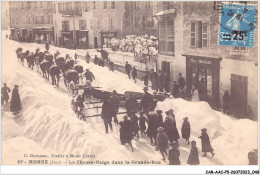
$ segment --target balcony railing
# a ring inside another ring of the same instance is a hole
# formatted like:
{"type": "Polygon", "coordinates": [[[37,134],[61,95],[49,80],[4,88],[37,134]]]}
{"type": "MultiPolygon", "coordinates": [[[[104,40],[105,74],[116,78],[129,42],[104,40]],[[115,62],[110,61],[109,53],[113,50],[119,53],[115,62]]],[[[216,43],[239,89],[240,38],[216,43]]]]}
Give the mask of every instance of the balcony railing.
{"type": "Polygon", "coordinates": [[[67,11],[62,11],[62,16],[72,16],[70,17],[75,16],[82,16],[82,11],[80,10],[65,10],[67,11]]]}

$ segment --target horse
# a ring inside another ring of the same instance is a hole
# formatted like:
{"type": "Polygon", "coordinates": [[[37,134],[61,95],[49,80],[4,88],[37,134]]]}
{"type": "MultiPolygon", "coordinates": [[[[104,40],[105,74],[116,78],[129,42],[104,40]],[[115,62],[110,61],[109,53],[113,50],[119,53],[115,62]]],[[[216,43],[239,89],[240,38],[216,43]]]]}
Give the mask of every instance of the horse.
{"type": "Polygon", "coordinates": [[[52,85],[56,85],[59,86],[59,82],[61,70],[60,69],[57,65],[52,65],[49,70],[49,73],[52,79],[52,85]],[[57,82],[56,80],[57,78],[57,82]]]}
{"type": "Polygon", "coordinates": [[[51,66],[53,63],[49,61],[45,61],[47,60],[43,61],[44,62],[40,63],[40,67],[42,71],[43,75],[43,77],[47,78],[49,81],[49,70],[51,66]]]}
{"type": "Polygon", "coordinates": [[[51,54],[46,54],[45,56],[45,60],[52,62],[53,62],[53,60],[54,56],[51,54]]]}
{"type": "Polygon", "coordinates": [[[26,57],[28,67],[32,69],[33,71],[34,66],[35,54],[31,53],[33,54],[27,56],[27,59],[26,57]]]}
{"type": "Polygon", "coordinates": [[[17,56],[18,62],[19,60],[18,53],[22,52],[23,48],[19,47],[19,48],[15,50],[17,51],[15,51],[17,56]]]}
{"type": "Polygon", "coordinates": [[[83,82],[83,78],[82,74],[84,71],[83,72],[83,67],[80,65],[75,65],[73,69],[77,71],[79,75],[80,78],[81,76],[81,82],[83,82]]]}
{"type": "Polygon", "coordinates": [[[65,70],[72,69],[73,69],[74,65],[74,61],[71,59],[70,59],[66,61],[65,64],[65,70]]]}
{"type": "Polygon", "coordinates": [[[75,83],[73,84],[78,84],[79,80],[78,72],[75,70],[68,70],[63,73],[63,74],[65,86],[68,87],[68,84],[72,81],[75,83]]]}
{"type": "Polygon", "coordinates": [[[30,53],[28,49],[26,52],[20,52],[17,54],[18,58],[18,61],[20,58],[20,61],[24,67],[24,59],[27,58],[27,57],[29,54],[30,53]]]}

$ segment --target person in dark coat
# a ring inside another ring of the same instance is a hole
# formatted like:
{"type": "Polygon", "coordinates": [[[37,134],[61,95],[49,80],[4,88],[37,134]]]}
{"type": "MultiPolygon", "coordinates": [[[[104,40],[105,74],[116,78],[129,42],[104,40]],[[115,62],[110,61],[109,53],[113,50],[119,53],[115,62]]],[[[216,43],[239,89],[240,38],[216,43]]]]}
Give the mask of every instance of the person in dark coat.
{"type": "Polygon", "coordinates": [[[141,107],[143,112],[147,115],[149,112],[149,110],[152,104],[151,104],[153,101],[153,96],[149,93],[148,92],[148,87],[144,87],[143,90],[144,90],[144,94],[141,99],[140,103],[140,107],[141,107]]]}
{"type": "Polygon", "coordinates": [[[117,125],[118,120],[117,122],[117,115],[119,108],[120,99],[116,91],[114,90],[111,96],[110,97],[109,102],[112,104],[114,112],[113,115],[114,118],[117,125]]]}
{"type": "Polygon", "coordinates": [[[11,102],[10,107],[10,111],[14,113],[15,114],[22,110],[21,102],[20,97],[18,90],[19,85],[18,87],[18,85],[14,85],[14,88],[12,92],[11,102]]]}
{"type": "Polygon", "coordinates": [[[191,149],[187,162],[187,164],[192,165],[196,165],[200,164],[198,152],[198,150],[196,146],[196,141],[192,141],[191,144],[191,149]]]}
{"type": "Polygon", "coordinates": [[[157,122],[156,115],[156,113],[152,111],[152,113],[151,111],[148,115],[148,127],[147,132],[146,132],[148,137],[149,137],[151,142],[150,143],[152,146],[153,144],[156,145],[157,127],[158,128],[159,126],[157,122]]]}
{"type": "Polygon", "coordinates": [[[114,70],[114,63],[113,62],[109,60],[109,65],[108,63],[109,69],[109,70],[113,72],[114,70]]]}
{"type": "Polygon", "coordinates": [[[132,145],[131,140],[132,140],[134,136],[133,132],[134,128],[132,123],[129,119],[128,121],[128,117],[126,114],[124,117],[124,121],[120,122],[119,125],[121,126],[119,132],[120,130],[120,137],[121,145],[125,145],[127,143],[129,144],[132,150],[133,152],[134,150],[134,149],[132,145]]]}
{"type": "Polygon", "coordinates": [[[77,60],[78,56],[76,52],[74,56],[75,62],[76,64],[77,62],[77,60]]]}
{"type": "Polygon", "coordinates": [[[209,137],[206,131],[208,130],[206,128],[202,128],[204,129],[201,129],[202,133],[200,137],[197,137],[201,139],[202,145],[202,152],[204,152],[204,153],[203,157],[205,157],[207,156],[207,152],[210,152],[213,158],[215,154],[213,153],[214,149],[212,147],[210,142],[209,137]]]}
{"type": "Polygon", "coordinates": [[[94,60],[94,64],[97,65],[98,65],[99,60],[97,56],[98,55],[95,55],[94,60]]]}
{"type": "Polygon", "coordinates": [[[130,115],[130,112],[134,110],[135,111],[139,110],[138,109],[138,104],[136,99],[131,95],[126,101],[124,105],[127,111],[127,114],[130,115]]]}
{"type": "Polygon", "coordinates": [[[205,80],[205,78],[201,78],[201,79],[198,84],[198,89],[199,97],[201,101],[206,101],[207,99],[207,86],[205,80]]]}
{"type": "Polygon", "coordinates": [[[179,87],[176,81],[175,80],[173,86],[172,91],[172,95],[174,98],[178,98],[179,92],[179,87]]]}
{"type": "Polygon", "coordinates": [[[223,97],[223,113],[225,114],[229,114],[230,112],[230,102],[231,98],[228,90],[226,90],[223,97]]]}
{"type": "Polygon", "coordinates": [[[174,114],[172,115],[170,111],[166,111],[166,113],[167,117],[166,117],[164,122],[163,125],[168,136],[171,143],[172,145],[173,141],[176,141],[177,142],[179,138],[179,134],[176,126],[176,123],[174,114]]]}
{"type": "MultiPolygon", "coordinates": [[[[105,98],[104,102],[102,106],[102,109],[101,116],[104,122],[105,128],[106,133],[108,134],[108,124],[109,126],[111,131],[113,130],[112,125],[112,118],[114,114],[114,110],[112,105],[108,100],[108,98],[105,98]]],[[[114,120],[116,120],[115,117],[114,120]]]]}
{"type": "Polygon", "coordinates": [[[168,137],[166,133],[165,134],[164,129],[163,127],[159,127],[157,130],[158,133],[156,138],[157,144],[156,146],[159,150],[163,158],[164,159],[161,159],[165,161],[165,156],[169,155],[167,153],[167,149],[169,149],[168,141],[168,137]]]}
{"type": "Polygon", "coordinates": [[[166,92],[170,92],[170,74],[166,72],[164,72],[164,88],[166,92]]]}
{"type": "Polygon", "coordinates": [[[182,138],[185,139],[186,143],[190,144],[189,143],[190,133],[190,124],[188,120],[188,117],[185,117],[183,122],[181,130],[182,134],[182,138]]]}
{"type": "Polygon", "coordinates": [[[98,66],[104,67],[105,66],[104,62],[105,61],[99,58],[98,61],[98,66]]]}
{"type": "Polygon", "coordinates": [[[88,63],[89,65],[90,61],[90,56],[88,51],[85,57],[86,61],[86,63],[88,63]]]}
{"type": "Polygon", "coordinates": [[[182,91],[185,86],[185,79],[183,78],[181,73],[179,73],[178,85],[180,89],[180,91],[181,89],[182,91]]]}
{"type": "Polygon", "coordinates": [[[49,45],[47,42],[45,46],[46,51],[49,51],[50,46],[49,45]]]}
{"type": "Polygon", "coordinates": [[[127,62],[126,62],[125,66],[125,70],[129,78],[130,80],[131,78],[130,73],[132,69],[131,65],[127,62]]]}
{"type": "Polygon", "coordinates": [[[146,134],[146,124],[144,123],[148,123],[148,122],[147,118],[143,115],[143,112],[138,113],[140,114],[139,121],[139,127],[141,134],[142,135],[146,134]]]}
{"type": "Polygon", "coordinates": [[[159,92],[163,92],[164,86],[163,87],[164,83],[164,75],[161,71],[160,69],[158,72],[158,76],[157,74],[158,78],[157,82],[158,86],[159,92]]]}
{"type": "Polygon", "coordinates": [[[172,149],[169,150],[169,154],[168,158],[169,162],[169,165],[180,165],[180,161],[179,159],[180,155],[180,151],[178,150],[178,146],[179,146],[178,142],[176,142],[174,141],[172,145],[172,149]]]}
{"type": "Polygon", "coordinates": [[[9,94],[11,91],[9,87],[8,88],[6,83],[4,83],[4,87],[1,88],[1,105],[3,106],[5,102],[8,103],[9,99],[9,94]]]}
{"type": "Polygon", "coordinates": [[[144,85],[147,86],[148,86],[149,79],[149,75],[147,71],[144,77],[142,77],[143,82],[144,80],[144,85]]]}
{"type": "Polygon", "coordinates": [[[132,73],[132,77],[136,84],[137,71],[135,67],[133,67],[132,73]]]}
{"type": "Polygon", "coordinates": [[[91,71],[88,70],[90,69],[86,69],[86,71],[83,75],[85,76],[86,80],[88,80],[92,82],[93,82],[94,79],[95,81],[95,77],[91,71]]]}
{"type": "Polygon", "coordinates": [[[138,140],[139,138],[139,134],[138,133],[139,129],[138,122],[138,118],[135,114],[135,111],[131,111],[133,112],[130,112],[130,120],[133,124],[133,127],[134,131],[133,129],[134,135],[135,136],[136,136],[138,140]]]}
{"type": "Polygon", "coordinates": [[[154,72],[154,69],[151,69],[150,78],[150,80],[152,84],[152,89],[158,91],[157,81],[158,77],[156,72],[154,72]]]}
{"type": "Polygon", "coordinates": [[[158,117],[158,122],[160,123],[157,123],[161,126],[162,126],[163,122],[162,110],[157,110],[156,112],[158,117]]]}

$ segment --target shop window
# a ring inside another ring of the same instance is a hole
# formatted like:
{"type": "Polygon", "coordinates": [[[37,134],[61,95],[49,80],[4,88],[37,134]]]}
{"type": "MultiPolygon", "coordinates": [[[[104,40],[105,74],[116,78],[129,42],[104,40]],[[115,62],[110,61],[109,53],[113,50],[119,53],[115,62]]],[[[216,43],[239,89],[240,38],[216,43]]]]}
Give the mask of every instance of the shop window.
{"type": "Polygon", "coordinates": [[[172,20],[163,20],[159,22],[159,53],[169,55],[174,55],[174,21],[172,20]]]}
{"type": "Polygon", "coordinates": [[[69,31],[69,21],[62,21],[62,30],[65,31],[69,31]]]}
{"type": "Polygon", "coordinates": [[[107,1],[104,1],[103,4],[104,9],[107,9],[107,1]]]}
{"type": "Polygon", "coordinates": [[[208,46],[208,22],[202,21],[191,21],[191,36],[190,45],[191,47],[202,48],[207,48],[208,46]]]}
{"type": "Polygon", "coordinates": [[[79,30],[86,30],[87,29],[86,25],[86,21],[84,20],[80,20],[79,23],[79,30]]]}
{"type": "Polygon", "coordinates": [[[115,1],[111,1],[111,9],[115,9],[115,1]]]}

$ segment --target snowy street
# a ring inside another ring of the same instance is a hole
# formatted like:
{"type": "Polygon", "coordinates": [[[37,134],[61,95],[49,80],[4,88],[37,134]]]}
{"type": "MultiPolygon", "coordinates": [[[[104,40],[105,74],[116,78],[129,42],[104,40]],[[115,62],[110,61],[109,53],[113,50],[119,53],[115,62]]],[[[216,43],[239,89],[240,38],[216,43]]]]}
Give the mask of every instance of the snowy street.
{"type": "MultiPolygon", "coordinates": [[[[116,127],[113,122],[113,132],[105,133],[103,121],[100,117],[89,118],[85,121],[79,120],[70,105],[71,100],[73,97],[64,86],[63,77],[59,82],[60,87],[51,84],[51,77],[49,81],[44,78],[34,70],[28,69],[26,62],[24,67],[18,62],[15,51],[18,47],[22,47],[24,51],[28,50],[33,53],[39,47],[41,51],[45,50],[45,45],[33,43],[20,43],[5,38],[5,33],[2,31],[2,85],[7,82],[7,86],[12,90],[15,84],[19,85],[19,91],[22,103],[22,112],[21,116],[17,118],[9,111],[8,104],[2,108],[2,164],[17,164],[17,160],[38,160],[39,158],[24,157],[24,154],[36,154],[49,155],[46,159],[52,160],[51,154],[95,155],[95,159],[90,157],[86,158],[80,157],[79,159],[83,161],[99,160],[104,161],[122,161],[126,160],[131,161],[158,161],[162,164],[168,164],[168,160],[164,162],[159,151],[155,151],[155,146],[150,145],[150,139],[145,136],[141,136],[139,140],[133,139],[134,152],[131,151],[129,146],[121,145],[119,137],[119,125],[116,127]]],[[[205,102],[191,102],[178,98],[177,100],[171,97],[162,102],[158,102],[156,109],[163,110],[163,117],[165,118],[165,111],[173,108],[176,118],[177,128],[181,136],[181,128],[184,117],[188,117],[191,125],[191,136],[190,140],[196,140],[199,153],[200,165],[248,165],[248,152],[258,147],[257,122],[247,119],[236,119],[214,110],[205,102]],[[206,128],[213,148],[216,155],[213,159],[208,154],[208,157],[202,157],[200,136],[202,128],[206,128]]],[[[143,84],[140,80],[136,83],[132,80],[128,79],[127,75],[116,71],[112,72],[106,67],[101,67],[97,66],[92,63],[88,64],[83,60],[79,59],[78,64],[82,65],[84,69],[88,68],[97,77],[92,86],[99,86],[104,90],[112,92],[114,90],[122,94],[126,91],[130,91],[143,92],[143,84]]],[[[180,160],[182,165],[187,165],[187,161],[190,151],[190,146],[185,143],[184,139],[179,139],[180,160]]],[[[62,57],[69,53],[72,58],[76,51],[62,48],[58,48],[51,45],[49,50],[53,55],[58,49],[62,57]]],[[[67,158],[62,160],[60,164],[69,164],[69,161],[76,160],[75,158],[67,158]]],[[[89,114],[95,114],[100,113],[101,109],[98,111],[92,110],[89,114]]],[[[123,115],[118,116],[119,121],[123,121],[123,115]]],[[[78,53],[84,55],[83,50],[78,53]]]]}

